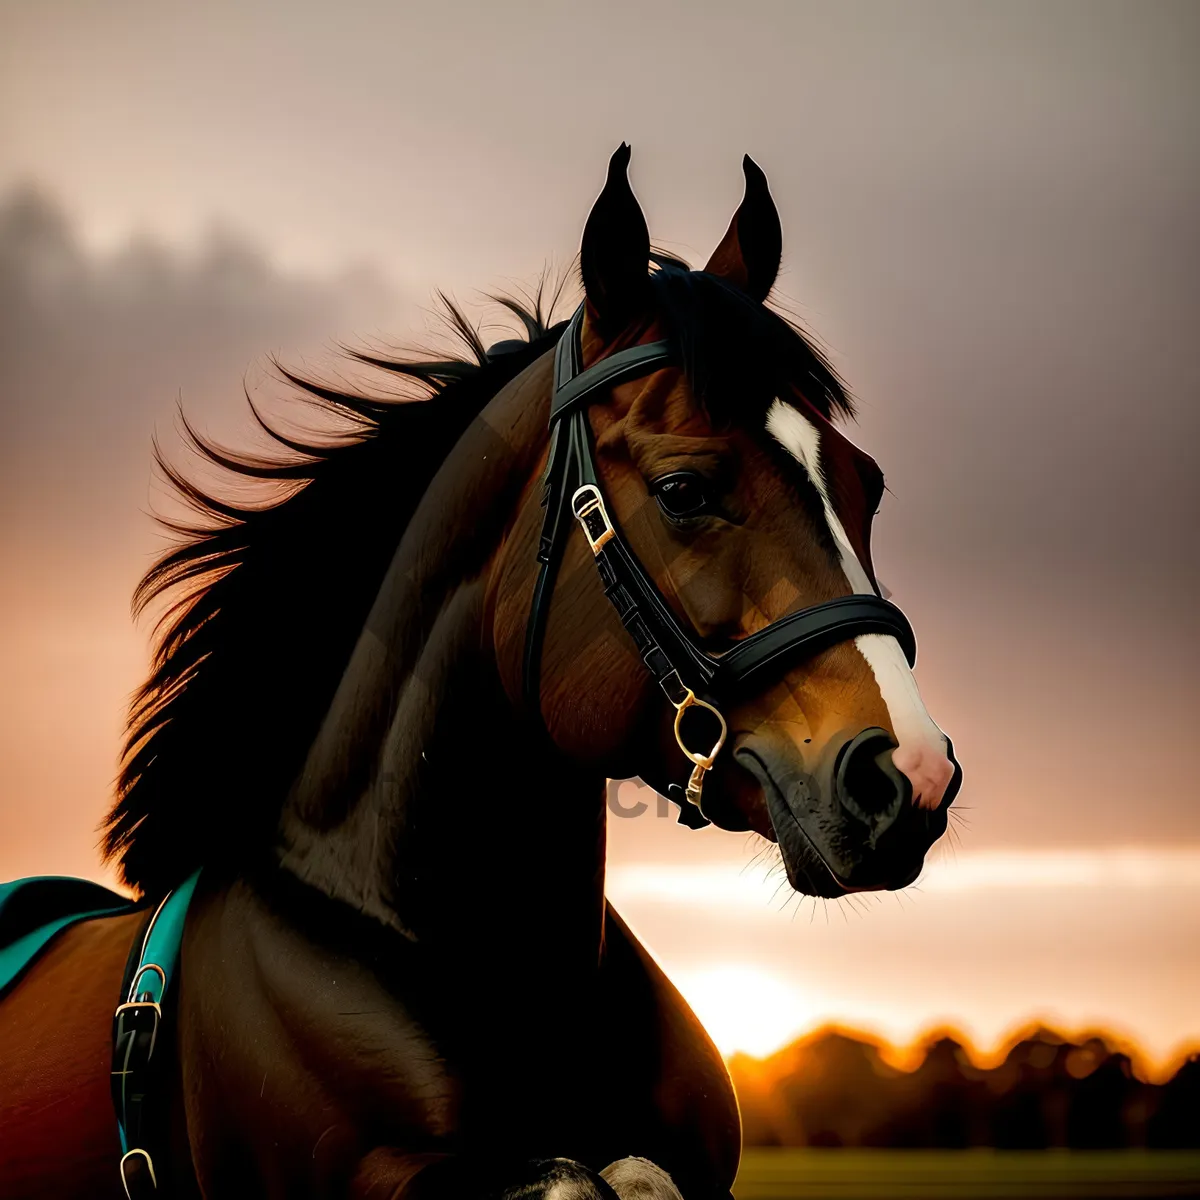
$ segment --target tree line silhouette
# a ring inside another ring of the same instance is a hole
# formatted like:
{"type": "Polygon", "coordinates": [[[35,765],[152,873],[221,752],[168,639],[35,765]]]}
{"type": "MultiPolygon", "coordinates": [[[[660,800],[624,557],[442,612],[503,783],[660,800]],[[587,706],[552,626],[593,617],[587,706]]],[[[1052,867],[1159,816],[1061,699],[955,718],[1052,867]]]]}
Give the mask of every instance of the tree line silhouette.
{"type": "Polygon", "coordinates": [[[948,1034],[927,1043],[925,1058],[915,1070],[904,1071],[888,1063],[874,1043],[833,1029],[799,1041],[763,1061],[739,1054],[729,1061],[742,1112],[746,1146],[917,1148],[1078,1149],[1200,1149],[1200,1053],[1189,1056],[1166,1083],[1154,1084],[1137,1077],[1130,1057],[1102,1035],[1075,1042],[1040,1027],[1015,1043],[1000,1064],[987,1069],[974,1065],[965,1047],[948,1034]]]}

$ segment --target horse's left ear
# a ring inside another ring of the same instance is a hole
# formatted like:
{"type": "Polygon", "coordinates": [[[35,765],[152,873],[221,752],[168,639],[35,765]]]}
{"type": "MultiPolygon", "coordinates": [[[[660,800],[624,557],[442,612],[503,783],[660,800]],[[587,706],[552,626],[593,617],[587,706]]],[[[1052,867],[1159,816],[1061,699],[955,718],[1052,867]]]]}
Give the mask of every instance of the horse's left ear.
{"type": "Polygon", "coordinates": [[[704,268],[706,272],[724,278],[760,302],[766,299],[778,273],[782,250],[782,232],[778,213],[767,184],[766,176],[747,154],[742,161],[746,184],[744,197],[724,237],[704,268]]]}
{"type": "Polygon", "coordinates": [[[587,299],[600,325],[611,333],[619,331],[647,302],[649,290],[649,234],[644,215],[630,186],[627,174],[631,148],[623,142],[610,159],[606,184],[587,218],[581,245],[580,264],[587,299]]]}

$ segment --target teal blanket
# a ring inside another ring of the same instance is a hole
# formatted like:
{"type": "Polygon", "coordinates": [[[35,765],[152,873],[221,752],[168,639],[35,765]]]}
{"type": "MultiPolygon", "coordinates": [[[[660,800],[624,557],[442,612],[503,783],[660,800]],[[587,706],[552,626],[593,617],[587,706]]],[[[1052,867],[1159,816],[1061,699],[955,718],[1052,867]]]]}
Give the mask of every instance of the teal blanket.
{"type": "Polygon", "coordinates": [[[139,904],[103,886],[78,878],[47,876],[26,878],[0,885],[0,997],[13,986],[57,934],[71,925],[90,918],[117,915],[134,911],[139,904]]]}

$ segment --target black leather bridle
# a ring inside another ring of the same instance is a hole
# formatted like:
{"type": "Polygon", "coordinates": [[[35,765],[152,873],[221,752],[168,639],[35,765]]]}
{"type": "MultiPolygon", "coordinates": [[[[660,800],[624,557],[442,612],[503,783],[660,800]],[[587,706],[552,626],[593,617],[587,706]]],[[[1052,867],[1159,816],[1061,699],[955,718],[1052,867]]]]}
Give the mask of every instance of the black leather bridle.
{"type": "Polygon", "coordinates": [[[587,408],[613,386],[680,362],[670,342],[658,341],[619,351],[583,370],[580,338],[584,306],[578,308],[556,345],[553,394],[549,421],[551,441],[542,502],[546,509],[538,553],[540,564],[527,629],[524,663],[524,696],[532,712],[540,714],[540,663],[545,627],[557,570],[569,530],[568,507],[589,540],[605,591],[663,693],[675,709],[675,735],[681,750],[694,765],[687,785],[669,784],[668,797],[680,805],[679,822],[696,829],[711,823],[701,810],[703,779],[725,743],[727,727],[718,705],[750,690],[750,685],[839,643],[862,634],[877,633],[895,636],[912,666],[916,656],[916,638],[904,612],[878,595],[853,594],[808,607],[776,620],[719,656],[706,652],[682,624],[622,536],[606,506],[596,467],[587,408]],[[681,726],[685,712],[694,707],[709,711],[720,729],[710,749],[697,751],[687,745],[681,726]]]}

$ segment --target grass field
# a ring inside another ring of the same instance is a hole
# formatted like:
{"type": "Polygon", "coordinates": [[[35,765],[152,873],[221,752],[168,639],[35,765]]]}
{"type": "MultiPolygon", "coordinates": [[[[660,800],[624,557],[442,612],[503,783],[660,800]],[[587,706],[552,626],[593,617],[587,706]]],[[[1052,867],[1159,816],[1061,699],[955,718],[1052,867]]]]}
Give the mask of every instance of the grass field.
{"type": "Polygon", "coordinates": [[[881,1200],[886,1197],[908,1200],[963,1197],[967,1200],[1046,1200],[1050,1198],[1087,1198],[1091,1200],[1128,1200],[1151,1197],[1200,1197],[1200,1152],[1091,1152],[893,1151],[752,1149],[745,1151],[734,1192],[736,1200],[881,1200]]]}

